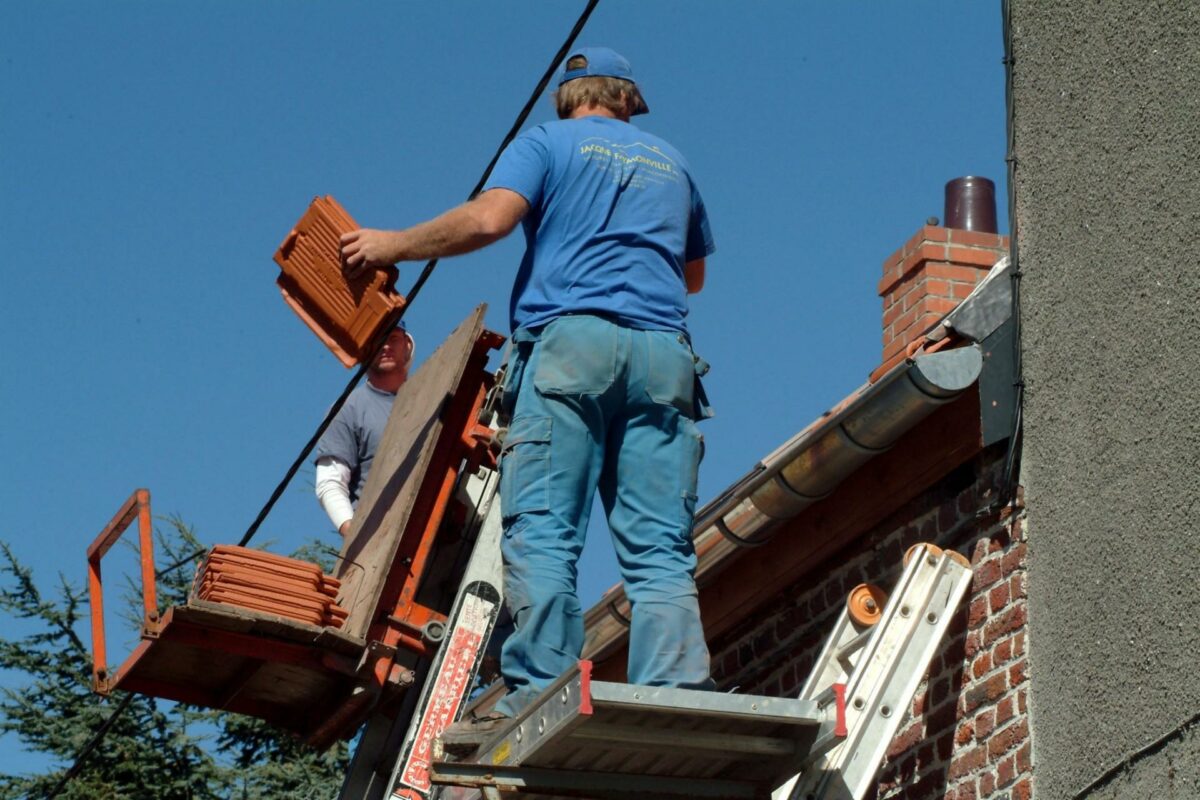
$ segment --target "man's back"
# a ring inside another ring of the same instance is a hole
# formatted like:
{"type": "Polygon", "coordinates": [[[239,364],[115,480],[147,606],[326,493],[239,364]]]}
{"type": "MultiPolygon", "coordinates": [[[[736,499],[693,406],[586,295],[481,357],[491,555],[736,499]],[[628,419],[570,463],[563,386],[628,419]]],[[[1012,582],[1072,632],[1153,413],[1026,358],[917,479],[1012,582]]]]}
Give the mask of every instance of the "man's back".
{"type": "Polygon", "coordinates": [[[546,122],[523,134],[508,150],[487,185],[517,191],[531,204],[523,223],[529,245],[517,276],[511,308],[513,327],[537,327],[562,314],[591,312],[601,314],[635,328],[685,330],[686,302],[684,262],[705,256],[711,239],[700,199],[683,158],[669,143],[624,121],[600,116],[546,122]]]}

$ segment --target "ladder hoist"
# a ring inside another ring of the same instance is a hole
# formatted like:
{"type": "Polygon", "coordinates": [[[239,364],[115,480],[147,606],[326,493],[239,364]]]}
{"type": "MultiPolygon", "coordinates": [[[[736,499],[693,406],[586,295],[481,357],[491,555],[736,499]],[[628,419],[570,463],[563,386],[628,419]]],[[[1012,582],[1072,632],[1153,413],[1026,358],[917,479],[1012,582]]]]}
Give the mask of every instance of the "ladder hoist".
{"type": "Polygon", "coordinates": [[[363,729],[338,800],[445,798],[579,797],[746,798],[858,800],[866,794],[931,658],[972,578],[966,559],[928,544],[913,548],[890,599],[871,586],[853,591],[798,698],[784,698],[640,686],[594,679],[592,662],[581,661],[468,758],[455,760],[442,753],[437,736],[472,705],[484,705],[495,693],[478,694],[477,675],[502,603],[498,479],[492,442],[496,423],[486,357],[503,339],[483,329],[483,306],[475,311],[401,389],[352,527],[338,559],[339,603],[349,613],[339,628],[280,619],[266,612],[192,598],[158,615],[147,493],[136,492],[88,550],[94,645],[94,684],[97,691],[129,690],[262,717],[321,748],[363,729]],[[136,517],[139,521],[145,614],[140,644],[125,663],[110,673],[105,662],[100,559],[136,517]]]}

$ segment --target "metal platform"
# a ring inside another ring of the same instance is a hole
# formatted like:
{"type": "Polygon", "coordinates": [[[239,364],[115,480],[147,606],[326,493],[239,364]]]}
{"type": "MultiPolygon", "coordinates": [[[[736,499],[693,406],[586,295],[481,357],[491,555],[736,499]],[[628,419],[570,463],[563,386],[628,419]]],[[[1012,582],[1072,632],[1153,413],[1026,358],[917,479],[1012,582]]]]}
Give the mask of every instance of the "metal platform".
{"type": "Polygon", "coordinates": [[[467,764],[445,760],[435,748],[432,783],[466,788],[446,791],[441,799],[540,797],[776,798],[790,800],[862,800],[872,789],[874,777],[935,650],[972,578],[969,563],[962,555],[925,543],[911,549],[894,595],[889,600],[877,587],[857,586],[829,637],[798,700],[726,694],[591,681],[591,662],[584,661],[540,695],[526,711],[482,746],[467,764]],[[862,588],[871,603],[857,603],[862,588]]]}
{"type": "Polygon", "coordinates": [[[811,754],[818,738],[832,738],[836,713],[820,709],[816,701],[731,694],[591,681],[591,662],[583,661],[553,684],[521,715],[489,741],[467,762],[450,762],[436,756],[431,777],[434,783],[477,787],[486,797],[502,790],[505,797],[537,796],[610,797],[769,797],[771,790],[791,777],[811,754]]]}

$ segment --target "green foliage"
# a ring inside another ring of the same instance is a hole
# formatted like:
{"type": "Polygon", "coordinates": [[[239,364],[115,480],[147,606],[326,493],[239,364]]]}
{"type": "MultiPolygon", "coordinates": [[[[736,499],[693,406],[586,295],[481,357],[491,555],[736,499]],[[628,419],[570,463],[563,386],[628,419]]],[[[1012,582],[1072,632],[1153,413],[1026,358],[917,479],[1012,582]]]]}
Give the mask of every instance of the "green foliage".
{"type": "MultiPolygon", "coordinates": [[[[342,743],[320,754],[257,719],[135,695],[79,772],[57,796],[66,800],[201,800],[213,798],[305,800],[335,797],[348,766],[347,747],[342,743]]],[[[24,636],[0,639],[0,668],[16,674],[21,687],[0,692],[0,734],[16,735],[27,751],[49,755],[54,764],[42,774],[0,775],[0,797],[45,798],[56,787],[79,753],[115,710],[124,696],[105,699],[90,692],[90,651],[77,631],[87,624],[84,592],[61,577],[48,599],[6,543],[0,542],[0,613],[23,622],[24,636]]],[[[156,561],[165,566],[182,561],[185,565],[162,575],[158,583],[160,611],[186,600],[194,570],[204,549],[191,529],[176,517],[156,530],[156,561]]],[[[141,589],[131,583],[126,588],[127,618],[141,625],[141,589]]],[[[306,547],[304,556],[314,561],[315,547],[306,547]]]]}

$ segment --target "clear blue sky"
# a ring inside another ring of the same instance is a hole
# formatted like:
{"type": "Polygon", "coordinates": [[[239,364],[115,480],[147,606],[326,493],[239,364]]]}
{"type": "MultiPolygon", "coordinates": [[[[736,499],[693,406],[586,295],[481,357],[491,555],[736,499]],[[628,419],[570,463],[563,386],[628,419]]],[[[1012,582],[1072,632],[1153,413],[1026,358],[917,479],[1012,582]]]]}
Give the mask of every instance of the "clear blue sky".
{"type": "MultiPolygon", "coordinates": [[[[5,464],[0,482],[0,535],[48,588],[59,572],[82,584],[87,544],[135,487],[149,487],[157,514],[180,514],[209,543],[236,542],[350,376],[281,301],[271,254],[314,195],[331,193],[365,226],[403,228],[464,199],[585,3],[224,2],[32,2],[7,6],[0,32],[0,237],[5,252],[0,302],[0,406],[5,464]]],[[[685,152],[706,200],[718,248],[689,320],[697,351],[714,365],[706,384],[718,415],[703,427],[709,450],[701,471],[701,503],[747,472],[755,462],[863,382],[881,356],[880,303],[875,291],[883,260],[941,208],[944,182],[971,173],[996,179],[1002,230],[1006,230],[1002,45],[999,3],[642,2],[602,0],[578,43],[611,45],[630,59],[653,113],[636,121],[685,152]]],[[[522,246],[517,235],[485,251],[443,262],[406,317],[423,358],[480,302],[489,303],[489,326],[506,333],[506,301],[522,246]]],[[[255,540],[283,553],[311,536],[335,537],[312,495],[310,468],[299,475],[255,540]]],[[[580,583],[586,605],[617,580],[605,530],[595,524],[580,583]]],[[[24,768],[16,741],[0,739],[0,771],[24,768]]],[[[552,105],[543,98],[527,124],[553,118],[552,105]]],[[[406,265],[398,285],[407,291],[420,265],[406,265]]]]}

